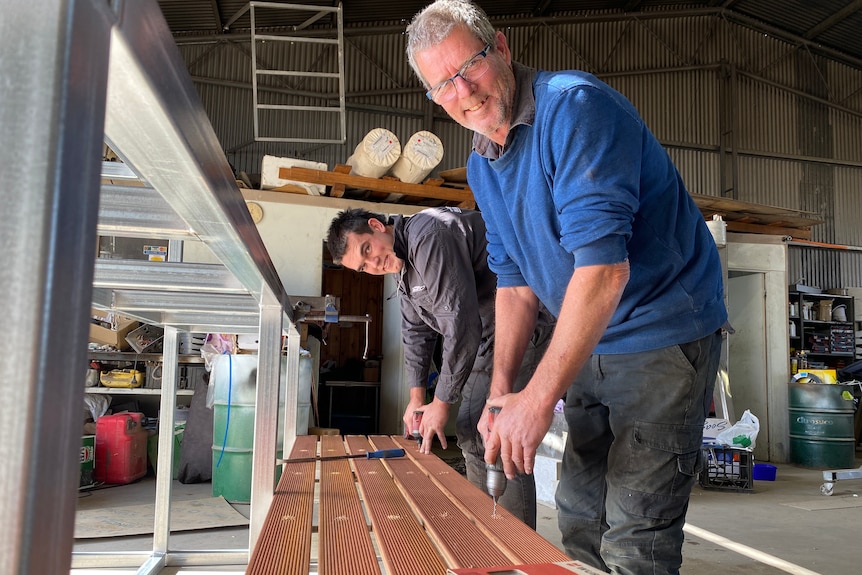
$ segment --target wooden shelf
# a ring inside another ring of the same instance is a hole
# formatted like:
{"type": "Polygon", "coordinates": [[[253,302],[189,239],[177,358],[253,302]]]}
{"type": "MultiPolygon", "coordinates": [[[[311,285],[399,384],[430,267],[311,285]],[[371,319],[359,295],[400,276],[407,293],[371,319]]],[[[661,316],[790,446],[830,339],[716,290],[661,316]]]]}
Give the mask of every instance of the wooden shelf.
{"type": "MultiPolygon", "coordinates": [[[[358,194],[363,199],[392,203],[421,204],[431,200],[437,200],[441,203],[455,205],[463,208],[474,209],[476,205],[472,192],[466,184],[446,181],[442,179],[430,179],[421,184],[406,183],[392,177],[376,178],[364,177],[350,174],[350,166],[338,165],[334,171],[326,171],[297,167],[284,167],[279,169],[279,177],[283,179],[329,186],[328,196],[333,197],[353,197],[358,194]]],[[[296,193],[300,189],[295,186],[283,186],[269,191],[296,193]]]]}
{"type": "MultiPolygon", "coordinates": [[[[100,361],[121,362],[150,361],[157,362],[161,362],[163,358],[162,353],[146,353],[124,352],[88,351],[88,359],[100,361]]],[[[203,357],[199,354],[184,354],[179,356],[178,363],[183,364],[201,364],[205,363],[203,357]]]]}
{"type": "MultiPolygon", "coordinates": [[[[161,389],[147,388],[119,388],[97,387],[87,387],[84,392],[88,394],[119,395],[150,395],[161,396],[161,389]]],[[[177,396],[193,396],[194,390],[188,389],[179,389],[175,392],[177,396]]]]}

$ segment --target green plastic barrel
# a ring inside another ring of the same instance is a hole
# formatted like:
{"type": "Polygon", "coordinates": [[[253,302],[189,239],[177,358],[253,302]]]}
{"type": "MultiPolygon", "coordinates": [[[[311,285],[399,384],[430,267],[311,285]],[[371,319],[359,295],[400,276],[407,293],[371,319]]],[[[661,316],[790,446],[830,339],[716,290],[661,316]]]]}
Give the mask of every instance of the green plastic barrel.
{"type": "MultiPolygon", "coordinates": [[[[221,355],[214,361],[211,379],[214,385],[213,411],[212,478],[212,497],[221,496],[230,503],[250,503],[251,487],[258,355],[243,354],[239,355],[221,355]]],[[[310,408],[311,357],[302,355],[299,364],[299,382],[296,433],[300,435],[308,433],[308,416],[310,408]]],[[[280,449],[283,444],[283,435],[281,424],[284,416],[285,384],[280,389],[277,444],[280,449]]],[[[284,383],[287,373],[287,358],[282,358],[281,377],[284,383]]],[[[281,467],[277,467],[276,482],[280,476],[281,467]]]]}
{"type": "Polygon", "coordinates": [[[212,493],[214,497],[222,496],[226,500],[233,503],[250,503],[256,390],[257,355],[224,355],[218,357],[213,365],[212,377],[214,382],[212,466],[212,493]]]}
{"type": "Polygon", "coordinates": [[[816,468],[845,469],[854,467],[855,446],[854,423],[854,405],[852,393],[849,386],[836,384],[789,383],[790,439],[790,461],[801,466],[816,468]]]}

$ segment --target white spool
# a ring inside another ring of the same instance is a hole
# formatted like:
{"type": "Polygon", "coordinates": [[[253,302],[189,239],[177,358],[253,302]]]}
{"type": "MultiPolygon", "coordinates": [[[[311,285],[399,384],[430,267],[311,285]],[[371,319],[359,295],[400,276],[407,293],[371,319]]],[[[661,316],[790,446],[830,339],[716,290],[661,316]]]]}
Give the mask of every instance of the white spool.
{"type": "Polygon", "coordinates": [[[401,145],[394,133],[383,128],[375,128],[368,133],[356,147],[353,154],[345,162],[352,167],[351,173],[357,175],[366,177],[379,178],[386,174],[401,155],[401,145]]]}
{"type": "Polygon", "coordinates": [[[390,174],[396,177],[403,182],[417,184],[422,182],[441,161],[444,153],[443,146],[439,138],[434,134],[428,131],[420,131],[413,134],[405,145],[401,155],[390,170],[390,174]]]}

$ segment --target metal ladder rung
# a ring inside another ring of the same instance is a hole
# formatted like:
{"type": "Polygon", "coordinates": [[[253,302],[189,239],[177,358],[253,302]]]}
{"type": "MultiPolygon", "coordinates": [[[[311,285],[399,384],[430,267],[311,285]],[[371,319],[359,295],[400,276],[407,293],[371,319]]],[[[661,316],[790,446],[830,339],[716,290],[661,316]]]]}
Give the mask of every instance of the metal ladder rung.
{"type": "Polygon", "coordinates": [[[292,70],[267,70],[259,69],[254,72],[259,75],[284,76],[298,76],[303,77],[326,78],[340,78],[341,76],[337,73],[315,72],[308,72],[292,70]]]}
{"type": "Polygon", "coordinates": [[[323,107],[307,106],[289,105],[259,104],[257,109],[281,110],[304,111],[329,112],[341,112],[340,108],[332,107],[323,107]]]}
{"type": "Polygon", "coordinates": [[[325,44],[332,44],[336,45],[341,43],[339,39],[320,38],[304,36],[284,35],[263,35],[253,34],[253,39],[257,40],[278,41],[284,41],[310,43],[325,44]]]}

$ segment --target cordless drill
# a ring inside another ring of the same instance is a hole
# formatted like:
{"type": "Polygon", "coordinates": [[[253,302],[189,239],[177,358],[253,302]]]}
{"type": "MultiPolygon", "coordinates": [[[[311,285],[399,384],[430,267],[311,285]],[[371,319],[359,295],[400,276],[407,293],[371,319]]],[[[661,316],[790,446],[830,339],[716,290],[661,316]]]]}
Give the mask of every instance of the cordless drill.
{"type": "MultiPolygon", "coordinates": [[[[494,464],[486,463],[486,490],[492,497],[494,501],[494,514],[496,514],[496,504],[497,498],[501,497],[506,488],[507,480],[503,470],[501,459],[500,460],[499,454],[494,464]]],[[[495,417],[501,411],[501,407],[490,407],[488,417],[488,429],[489,434],[493,428],[495,417]]]]}

